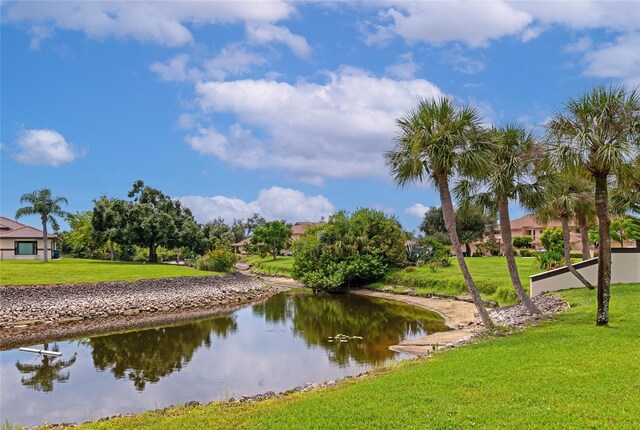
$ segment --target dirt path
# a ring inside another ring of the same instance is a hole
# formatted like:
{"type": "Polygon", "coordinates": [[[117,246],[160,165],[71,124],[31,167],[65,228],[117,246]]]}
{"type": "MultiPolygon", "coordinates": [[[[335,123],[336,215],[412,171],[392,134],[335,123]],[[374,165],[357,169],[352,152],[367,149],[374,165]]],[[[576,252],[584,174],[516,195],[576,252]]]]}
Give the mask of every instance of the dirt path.
{"type": "Polygon", "coordinates": [[[474,304],[469,302],[446,299],[430,298],[402,295],[366,290],[355,290],[350,293],[366,296],[398,301],[432,310],[438,313],[445,318],[446,324],[453,330],[431,334],[418,339],[401,341],[399,345],[395,345],[390,348],[394,351],[420,355],[427,355],[436,349],[440,349],[452,343],[467,340],[483,330],[476,325],[476,309],[474,304]]]}

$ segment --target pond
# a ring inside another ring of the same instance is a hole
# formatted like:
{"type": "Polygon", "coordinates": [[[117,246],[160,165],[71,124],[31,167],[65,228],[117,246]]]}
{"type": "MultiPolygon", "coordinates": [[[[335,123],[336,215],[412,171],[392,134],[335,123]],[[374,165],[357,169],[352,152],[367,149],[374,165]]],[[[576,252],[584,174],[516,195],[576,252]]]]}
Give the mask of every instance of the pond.
{"type": "MultiPolygon", "coordinates": [[[[434,312],[402,303],[352,295],[312,294],[305,290],[294,290],[274,296],[263,303],[251,305],[221,316],[170,326],[97,336],[45,345],[48,349],[61,351],[63,356],[49,358],[16,350],[0,352],[0,422],[28,426],[41,424],[92,420],[120,413],[138,412],[192,401],[206,402],[273,391],[278,392],[310,382],[321,382],[359,373],[404,357],[388,348],[405,339],[420,337],[428,333],[448,330],[442,317],[434,312]]],[[[41,350],[43,345],[30,346],[41,350]]]]}

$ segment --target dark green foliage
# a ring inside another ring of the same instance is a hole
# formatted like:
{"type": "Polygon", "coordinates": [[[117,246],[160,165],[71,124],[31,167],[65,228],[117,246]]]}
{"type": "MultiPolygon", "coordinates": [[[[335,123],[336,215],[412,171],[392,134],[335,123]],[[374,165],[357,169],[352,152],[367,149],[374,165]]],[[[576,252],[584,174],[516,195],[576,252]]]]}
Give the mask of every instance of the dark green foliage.
{"type": "MultiPolygon", "coordinates": [[[[528,249],[520,249],[519,251],[519,255],[522,257],[531,257],[536,255],[536,253],[528,249]]],[[[582,255],[580,254],[579,254],[580,256],[582,255]]]]}
{"type": "Polygon", "coordinates": [[[265,246],[260,249],[269,253],[276,259],[281,250],[285,249],[290,240],[292,233],[291,227],[283,221],[272,221],[264,224],[264,225],[256,227],[251,240],[252,244],[262,244],[265,246]]]}
{"type": "Polygon", "coordinates": [[[625,241],[633,239],[640,239],[640,219],[626,215],[625,217],[612,220],[610,229],[611,231],[611,239],[620,243],[620,246],[623,247],[625,241]]]}
{"type": "MultiPolygon", "coordinates": [[[[462,244],[469,244],[481,239],[487,231],[487,226],[495,224],[495,218],[484,214],[483,211],[472,205],[468,205],[463,209],[456,210],[456,227],[459,239],[462,244]]],[[[443,215],[441,207],[431,207],[425,214],[419,229],[427,236],[435,239],[441,243],[446,245],[450,245],[451,241],[445,227],[443,215]]],[[[470,254],[470,248],[466,251],[470,254]]]]}
{"type": "MultiPolygon", "coordinates": [[[[207,250],[213,250],[225,246],[229,246],[236,242],[236,237],[233,228],[224,223],[224,218],[218,218],[203,225],[202,226],[202,230],[204,237],[204,244],[207,250]]],[[[234,224],[234,229],[239,227],[235,224],[234,224]]],[[[238,220],[234,220],[235,223],[238,220]]]]}
{"type": "Polygon", "coordinates": [[[228,249],[217,249],[208,252],[203,256],[197,258],[194,263],[194,267],[199,270],[213,271],[218,272],[228,272],[232,270],[234,264],[236,263],[237,259],[236,255],[228,249]]]}
{"type": "Polygon", "coordinates": [[[531,248],[531,244],[533,240],[531,236],[517,236],[515,237],[514,237],[512,242],[514,247],[521,248],[531,248]]]}
{"type": "Polygon", "coordinates": [[[167,248],[186,247],[201,250],[203,241],[203,235],[190,210],[183,207],[179,201],[172,199],[158,190],[144,185],[143,181],[137,181],[128,195],[133,201],[115,205],[120,220],[122,239],[124,243],[147,247],[149,251],[149,262],[158,262],[157,247],[162,246],[167,248]]]}
{"type": "Polygon", "coordinates": [[[536,254],[536,267],[543,269],[550,270],[556,268],[561,267],[565,264],[564,251],[556,249],[551,250],[547,251],[536,254]]]}
{"type": "Polygon", "coordinates": [[[396,219],[387,217],[380,211],[368,209],[360,209],[350,216],[344,210],[332,215],[326,224],[309,228],[305,235],[293,244],[294,257],[293,276],[309,286],[319,288],[334,289],[356,285],[380,279],[385,275],[390,268],[403,267],[406,263],[405,239],[400,224],[396,219]]]}

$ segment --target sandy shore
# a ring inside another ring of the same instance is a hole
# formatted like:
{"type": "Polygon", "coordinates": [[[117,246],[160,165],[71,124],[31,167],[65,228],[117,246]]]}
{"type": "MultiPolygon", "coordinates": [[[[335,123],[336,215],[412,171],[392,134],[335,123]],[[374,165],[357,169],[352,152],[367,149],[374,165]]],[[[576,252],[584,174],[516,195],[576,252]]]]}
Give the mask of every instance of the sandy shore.
{"type": "Polygon", "coordinates": [[[432,310],[444,317],[447,325],[452,329],[451,331],[434,333],[418,339],[401,341],[399,345],[395,345],[390,348],[394,351],[420,355],[427,355],[436,349],[441,349],[449,344],[469,340],[484,329],[476,324],[476,309],[473,303],[455,300],[402,295],[368,290],[355,290],[350,293],[366,296],[398,301],[432,310]]]}

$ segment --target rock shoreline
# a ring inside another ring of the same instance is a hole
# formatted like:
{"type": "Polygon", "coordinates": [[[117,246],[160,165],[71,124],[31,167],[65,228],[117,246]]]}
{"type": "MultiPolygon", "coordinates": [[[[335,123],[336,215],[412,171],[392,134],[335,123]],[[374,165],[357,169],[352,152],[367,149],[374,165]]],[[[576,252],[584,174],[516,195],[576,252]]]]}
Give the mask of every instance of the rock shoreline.
{"type": "Polygon", "coordinates": [[[222,276],[211,276],[149,279],[132,282],[111,282],[62,285],[7,286],[0,289],[2,304],[0,311],[0,349],[30,342],[34,343],[49,340],[59,340],[70,337],[109,332],[138,327],[158,325],[209,316],[232,310],[238,306],[266,299],[280,291],[275,287],[265,285],[252,277],[237,273],[222,276]]]}

